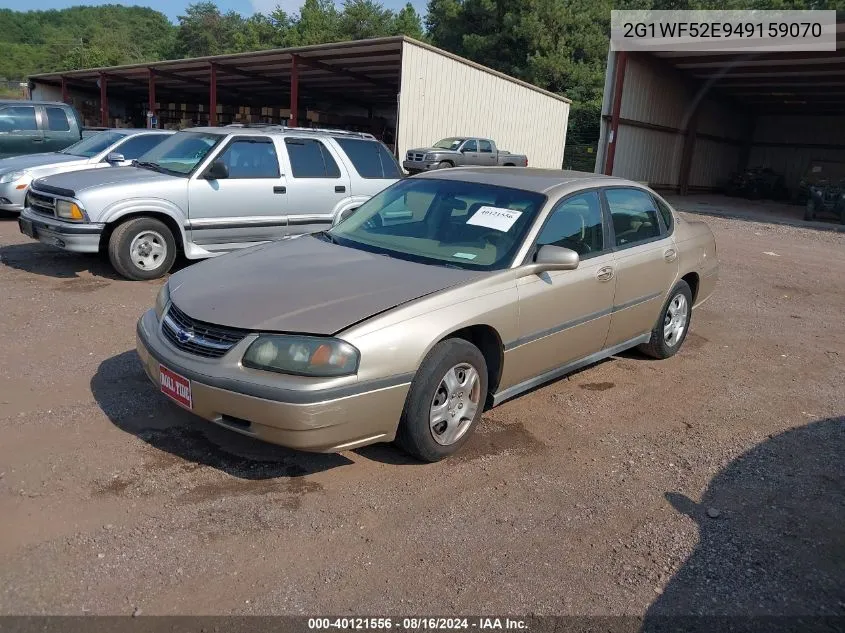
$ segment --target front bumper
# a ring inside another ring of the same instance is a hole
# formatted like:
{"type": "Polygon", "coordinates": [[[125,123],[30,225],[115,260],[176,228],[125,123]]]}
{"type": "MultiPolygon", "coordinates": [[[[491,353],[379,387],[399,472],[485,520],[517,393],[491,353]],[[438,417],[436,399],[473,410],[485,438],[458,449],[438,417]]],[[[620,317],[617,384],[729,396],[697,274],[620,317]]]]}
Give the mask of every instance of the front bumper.
{"type": "MultiPolygon", "coordinates": [[[[410,384],[410,377],[323,389],[297,389],[294,381],[279,387],[268,385],[249,381],[254,371],[242,367],[239,363],[221,362],[229,356],[241,356],[253,337],[249,336],[221,359],[212,360],[195,358],[171,346],[161,333],[159,321],[152,309],[139,319],[136,330],[137,351],[148,377],[156,385],[160,385],[160,365],[165,367],[191,380],[191,411],[200,417],[233,431],[268,442],[296,449],[317,452],[336,452],[378,442],[393,441],[410,384]]],[[[276,381],[281,385],[287,381],[280,375],[276,381]]]]}
{"type": "Polygon", "coordinates": [[[20,232],[43,243],[73,252],[86,253],[95,253],[99,252],[101,236],[105,227],[105,224],[67,222],[36,213],[27,207],[22,212],[18,220],[20,232]]]}
{"type": "Polygon", "coordinates": [[[430,170],[436,167],[440,163],[437,161],[413,161],[405,160],[402,164],[403,168],[410,173],[418,173],[430,170]]]}

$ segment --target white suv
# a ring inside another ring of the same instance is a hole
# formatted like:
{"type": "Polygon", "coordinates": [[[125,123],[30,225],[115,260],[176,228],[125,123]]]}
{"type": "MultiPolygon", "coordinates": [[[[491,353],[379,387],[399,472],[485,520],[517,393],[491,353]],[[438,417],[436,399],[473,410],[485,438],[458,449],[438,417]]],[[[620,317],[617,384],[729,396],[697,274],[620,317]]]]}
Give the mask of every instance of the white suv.
{"type": "Polygon", "coordinates": [[[195,128],[174,134],[129,167],[85,171],[51,176],[34,181],[19,221],[21,231],[41,242],[76,252],[108,252],[113,268],[126,278],[137,280],[159,278],[170,269],[179,250],[189,259],[204,258],[264,242],[329,228],[337,220],[401,177],[399,166],[387,148],[368,134],[268,126],[195,128]]]}

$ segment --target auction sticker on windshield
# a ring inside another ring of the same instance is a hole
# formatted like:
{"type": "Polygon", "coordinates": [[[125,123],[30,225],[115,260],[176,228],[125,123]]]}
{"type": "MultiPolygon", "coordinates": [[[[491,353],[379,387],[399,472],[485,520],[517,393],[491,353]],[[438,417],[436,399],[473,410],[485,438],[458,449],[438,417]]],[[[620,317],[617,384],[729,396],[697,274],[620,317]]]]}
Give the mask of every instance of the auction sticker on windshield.
{"type": "Polygon", "coordinates": [[[508,232],[521,215],[522,211],[514,211],[509,209],[489,206],[484,206],[479,208],[467,222],[468,225],[476,225],[491,228],[503,232],[508,232]]]}
{"type": "Polygon", "coordinates": [[[192,409],[192,404],[191,385],[190,380],[170,370],[162,365],[160,365],[160,378],[161,392],[188,409],[192,409]]]}

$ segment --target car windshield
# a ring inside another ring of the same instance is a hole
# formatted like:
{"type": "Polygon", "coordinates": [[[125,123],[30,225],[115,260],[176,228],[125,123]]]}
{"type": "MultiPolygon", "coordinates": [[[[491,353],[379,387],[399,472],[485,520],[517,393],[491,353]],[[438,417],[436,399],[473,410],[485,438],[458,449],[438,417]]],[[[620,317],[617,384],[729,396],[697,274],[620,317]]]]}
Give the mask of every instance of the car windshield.
{"type": "Polygon", "coordinates": [[[401,181],[378,194],[325,234],[325,238],[341,245],[417,262],[476,270],[499,270],[509,266],[547,198],[543,194],[487,184],[449,180],[411,178],[401,181]]]}
{"type": "Polygon", "coordinates": [[[100,153],[124,138],[125,134],[113,131],[103,131],[87,137],[72,145],[59,151],[59,153],[88,158],[90,158],[100,153]]]}
{"type": "Polygon", "coordinates": [[[461,138],[446,138],[441,140],[434,144],[434,148],[442,149],[455,150],[463,143],[465,139],[461,138]]]}
{"type": "Polygon", "coordinates": [[[225,136],[219,134],[195,132],[180,132],[171,136],[142,156],[136,161],[139,166],[158,170],[176,175],[189,175],[209,153],[225,136]]]}

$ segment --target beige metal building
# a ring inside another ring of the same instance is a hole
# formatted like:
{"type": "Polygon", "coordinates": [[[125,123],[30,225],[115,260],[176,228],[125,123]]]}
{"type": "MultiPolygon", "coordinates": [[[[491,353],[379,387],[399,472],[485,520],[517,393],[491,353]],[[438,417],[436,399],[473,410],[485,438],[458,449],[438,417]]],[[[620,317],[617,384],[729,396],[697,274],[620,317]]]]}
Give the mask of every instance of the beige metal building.
{"type": "Polygon", "coordinates": [[[845,22],[837,25],[837,50],[828,52],[790,52],[749,55],[703,52],[610,53],[605,83],[600,142],[595,170],[647,182],[653,187],[685,194],[698,191],[721,191],[735,171],[753,167],[767,167],[783,175],[787,187],[794,193],[802,176],[818,161],[845,162],[845,22]]]}
{"type": "Polygon", "coordinates": [[[235,123],[269,123],[342,128],[372,132],[394,149],[401,159],[409,148],[427,146],[444,137],[456,135],[484,136],[494,139],[503,149],[528,155],[531,166],[555,168],[562,167],[570,100],[421,42],[401,36],[313,46],[34,75],[29,79],[33,99],[62,100],[76,104],[89,125],[145,125],[149,119],[160,127],[178,128],[235,123]]]}

